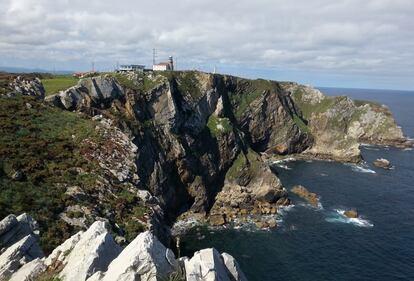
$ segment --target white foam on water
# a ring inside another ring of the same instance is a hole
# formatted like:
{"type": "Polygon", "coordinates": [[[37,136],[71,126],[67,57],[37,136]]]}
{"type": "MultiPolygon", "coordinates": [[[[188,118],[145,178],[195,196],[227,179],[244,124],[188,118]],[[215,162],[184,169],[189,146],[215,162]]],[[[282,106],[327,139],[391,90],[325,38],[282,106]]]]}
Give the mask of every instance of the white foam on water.
{"type": "Polygon", "coordinates": [[[375,147],[370,147],[366,146],[368,147],[363,147],[367,150],[376,151],[380,151],[380,149],[375,147]]]}
{"type": "Polygon", "coordinates": [[[328,222],[335,223],[345,223],[354,225],[359,227],[363,227],[370,228],[374,226],[370,221],[361,217],[355,218],[349,218],[344,215],[345,211],[345,210],[338,209],[334,209],[334,212],[331,212],[329,218],[328,216],[325,220],[328,222]]]}
{"type": "Polygon", "coordinates": [[[318,206],[319,207],[316,207],[307,202],[300,202],[299,205],[300,206],[304,207],[308,209],[319,210],[317,211],[324,210],[324,207],[323,206],[319,201],[318,206]]]}
{"type": "Polygon", "coordinates": [[[293,169],[286,165],[287,161],[288,162],[296,161],[296,159],[292,157],[288,157],[290,158],[280,159],[282,160],[276,160],[271,163],[274,165],[275,165],[280,168],[287,170],[290,170],[293,169]]]}
{"type": "Polygon", "coordinates": [[[345,163],[344,165],[349,166],[351,167],[352,171],[356,172],[365,173],[376,174],[376,172],[375,171],[361,165],[345,163]]]}
{"type": "Polygon", "coordinates": [[[320,176],[325,177],[327,177],[329,175],[325,173],[320,173],[320,176]]]}
{"type": "Polygon", "coordinates": [[[290,170],[293,168],[291,168],[286,165],[280,164],[276,164],[277,167],[278,165],[278,167],[286,170],[290,170]]]}
{"type": "Polygon", "coordinates": [[[414,149],[412,148],[405,148],[404,151],[412,151],[414,149]]]}

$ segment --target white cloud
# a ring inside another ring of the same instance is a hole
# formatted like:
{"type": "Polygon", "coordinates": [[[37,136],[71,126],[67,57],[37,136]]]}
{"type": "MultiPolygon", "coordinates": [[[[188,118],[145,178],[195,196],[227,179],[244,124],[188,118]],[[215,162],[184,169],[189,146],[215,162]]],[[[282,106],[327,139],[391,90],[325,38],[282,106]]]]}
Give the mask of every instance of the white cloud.
{"type": "Polygon", "coordinates": [[[218,0],[143,1],[127,0],[2,0],[2,9],[0,13],[0,63],[46,67],[58,64],[82,68],[93,59],[105,65],[112,65],[119,61],[125,62],[132,61],[151,63],[151,48],[158,47],[160,59],[172,54],[178,57],[182,65],[207,64],[229,64],[247,67],[281,68],[308,71],[339,71],[343,73],[365,73],[371,75],[385,75],[391,68],[395,76],[402,73],[413,74],[414,20],[414,6],[411,0],[345,0],[341,1],[321,0],[258,0],[254,1],[218,0]]]}

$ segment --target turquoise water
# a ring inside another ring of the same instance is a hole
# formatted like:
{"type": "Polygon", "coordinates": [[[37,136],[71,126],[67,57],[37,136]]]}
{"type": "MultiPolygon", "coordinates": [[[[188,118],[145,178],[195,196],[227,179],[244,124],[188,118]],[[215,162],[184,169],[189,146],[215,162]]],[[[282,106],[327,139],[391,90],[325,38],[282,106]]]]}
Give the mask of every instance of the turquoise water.
{"type": "MultiPolygon", "coordinates": [[[[316,161],[310,162],[301,161],[284,163],[289,169],[277,167],[276,172],[288,190],[295,184],[301,184],[320,196],[323,209],[314,209],[299,198],[291,195],[296,205],[283,213],[278,229],[267,231],[256,231],[228,229],[214,230],[200,229],[191,231],[184,241],[183,254],[189,255],[200,248],[215,247],[221,251],[225,251],[236,257],[249,279],[258,281],[279,280],[414,280],[414,151],[407,151],[390,148],[366,147],[361,150],[367,163],[363,166],[346,165],[340,163],[316,161]],[[388,171],[373,167],[372,161],[380,157],[388,158],[396,168],[388,171]],[[350,208],[356,208],[363,218],[359,220],[348,220],[339,212],[350,208]]],[[[330,94],[345,94],[362,99],[376,100],[388,105],[407,135],[414,136],[414,93],[387,91],[377,91],[330,89],[323,89],[330,94]]]]}

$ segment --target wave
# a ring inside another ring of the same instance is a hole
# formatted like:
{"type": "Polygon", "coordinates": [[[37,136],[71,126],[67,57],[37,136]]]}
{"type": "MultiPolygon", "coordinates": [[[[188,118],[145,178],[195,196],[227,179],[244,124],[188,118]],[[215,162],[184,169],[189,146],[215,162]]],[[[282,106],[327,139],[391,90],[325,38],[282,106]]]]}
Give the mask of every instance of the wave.
{"type": "Polygon", "coordinates": [[[291,168],[286,165],[280,164],[276,164],[277,167],[287,170],[292,170],[292,168],[291,168]]]}
{"type": "Polygon", "coordinates": [[[376,173],[375,171],[363,166],[355,164],[351,164],[347,163],[344,165],[349,166],[350,166],[352,170],[352,171],[356,172],[365,173],[377,174],[376,173]]]}
{"type": "Polygon", "coordinates": [[[293,168],[291,168],[284,163],[295,161],[296,161],[296,159],[291,157],[283,159],[279,160],[276,160],[271,163],[274,165],[275,165],[280,168],[287,170],[291,170],[293,168]]]}
{"type": "Polygon", "coordinates": [[[324,210],[324,209],[323,205],[319,202],[318,201],[318,206],[316,207],[311,204],[307,202],[301,202],[297,205],[304,207],[308,209],[311,209],[319,211],[324,210]]]}
{"type": "Polygon", "coordinates": [[[296,161],[296,159],[292,157],[287,157],[289,158],[286,158],[278,160],[275,160],[271,163],[275,164],[287,162],[296,161]]]}
{"type": "Polygon", "coordinates": [[[339,209],[334,209],[334,212],[331,212],[329,217],[328,217],[324,219],[328,222],[335,223],[345,223],[354,225],[359,227],[363,227],[370,228],[374,226],[370,221],[361,217],[355,218],[349,218],[345,216],[345,210],[339,209]]]}
{"type": "Polygon", "coordinates": [[[372,147],[369,146],[365,147],[364,148],[364,149],[374,151],[380,151],[380,149],[376,147],[372,147]]]}

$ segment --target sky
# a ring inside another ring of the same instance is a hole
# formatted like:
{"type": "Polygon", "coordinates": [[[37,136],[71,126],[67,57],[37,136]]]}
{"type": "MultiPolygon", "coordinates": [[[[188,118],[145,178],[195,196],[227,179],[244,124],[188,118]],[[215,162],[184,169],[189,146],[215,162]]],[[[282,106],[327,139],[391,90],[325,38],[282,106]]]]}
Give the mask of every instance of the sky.
{"type": "Polygon", "coordinates": [[[195,69],[212,72],[215,67],[217,72],[238,75],[243,77],[293,81],[318,86],[414,90],[414,0],[408,0],[230,0],[86,0],[0,0],[0,66],[83,71],[91,70],[93,61],[96,69],[104,71],[111,70],[118,64],[144,64],[151,67],[153,47],[157,49],[157,61],[165,61],[171,54],[176,60],[178,69],[195,69]]]}

